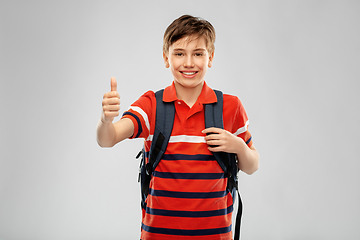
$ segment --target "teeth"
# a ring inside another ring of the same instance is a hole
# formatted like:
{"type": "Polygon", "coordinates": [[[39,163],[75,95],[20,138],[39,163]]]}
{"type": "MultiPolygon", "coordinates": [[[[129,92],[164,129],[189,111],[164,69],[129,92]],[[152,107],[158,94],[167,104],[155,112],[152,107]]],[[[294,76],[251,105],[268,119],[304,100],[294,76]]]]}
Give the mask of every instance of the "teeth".
{"type": "Polygon", "coordinates": [[[196,73],[197,72],[182,72],[183,74],[188,75],[192,75],[196,73]]]}

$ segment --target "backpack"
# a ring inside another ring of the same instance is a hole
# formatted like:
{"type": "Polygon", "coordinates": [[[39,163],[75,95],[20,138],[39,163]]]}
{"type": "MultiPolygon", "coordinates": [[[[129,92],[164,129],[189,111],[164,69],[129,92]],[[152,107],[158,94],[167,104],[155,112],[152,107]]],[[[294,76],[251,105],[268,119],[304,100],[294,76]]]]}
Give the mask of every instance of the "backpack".
{"type": "MultiPolygon", "coordinates": [[[[172,130],[175,113],[175,107],[173,102],[162,102],[164,89],[155,92],[156,100],[156,120],[155,129],[149,154],[149,162],[145,164],[145,149],[143,148],[135,158],[142,156],[140,163],[138,181],[141,185],[141,194],[142,198],[141,203],[141,207],[145,210],[145,201],[148,195],[151,176],[166,150],[172,130]]],[[[235,154],[222,152],[212,152],[221,168],[224,170],[224,173],[228,180],[227,188],[233,197],[233,201],[235,202],[235,193],[237,190],[238,200],[238,209],[236,219],[234,240],[240,239],[240,229],[242,210],[242,203],[238,188],[238,180],[237,176],[238,170],[236,162],[235,154]]],[[[214,89],[218,101],[215,103],[205,105],[205,127],[207,128],[212,127],[223,128],[222,110],[223,104],[223,92],[214,89]]]]}

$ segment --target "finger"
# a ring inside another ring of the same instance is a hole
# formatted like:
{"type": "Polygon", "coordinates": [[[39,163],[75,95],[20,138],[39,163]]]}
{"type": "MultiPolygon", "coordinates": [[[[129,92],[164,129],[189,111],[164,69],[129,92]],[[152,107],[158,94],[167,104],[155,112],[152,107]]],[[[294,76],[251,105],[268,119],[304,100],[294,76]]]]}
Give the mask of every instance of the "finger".
{"type": "Polygon", "coordinates": [[[108,111],[104,112],[105,117],[109,119],[110,117],[110,119],[115,117],[119,116],[119,112],[117,111],[108,111]]]}
{"type": "Polygon", "coordinates": [[[222,129],[214,127],[209,127],[211,128],[207,128],[202,131],[202,132],[206,134],[213,133],[221,133],[221,131],[222,129]]]}
{"type": "Polygon", "coordinates": [[[104,105],[120,105],[120,99],[118,98],[114,98],[115,97],[111,98],[108,98],[104,99],[104,105]]]}
{"type": "Polygon", "coordinates": [[[209,151],[214,152],[220,152],[224,151],[222,146],[212,146],[214,147],[210,146],[208,148],[209,151]]]}
{"type": "Polygon", "coordinates": [[[116,104],[118,105],[104,105],[103,108],[104,111],[119,111],[120,109],[120,105],[116,104]]]}
{"type": "Polygon", "coordinates": [[[120,101],[119,98],[104,98],[102,102],[102,106],[113,105],[120,105],[120,101]]]}
{"type": "Polygon", "coordinates": [[[111,91],[117,91],[117,82],[115,78],[113,76],[111,79],[111,91]]]}
{"type": "Polygon", "coordinates": [[[217,139],[208,139],[210,140],[206,140],[206,143],[210,146],[214,146],[217,145],[215,146],[221,145],[222,141],[221,143],[221,140],[217,139]]]}
{"type": "Polygon", "coordinates": [[[205,135],[205,140],[208,141],[216,140],[220,138],[219,137],[218,134],[214,133],[208,133],[206,137],[205,135]]]}
{"type": "Polygon", "coordinates": [[[103,112],[103,118],[104,122],[112,122],[114,118],[118,116],[119,114],[118,112],[114,112],[107,111],[103,112]]]}
{"type": "Polygon", "coordinates": [[[119,100],[120,96],[118,92],[110,91],[112,92],[105,93],[103,97],[104,99],[107,98],[118,98],[119,100]]]}

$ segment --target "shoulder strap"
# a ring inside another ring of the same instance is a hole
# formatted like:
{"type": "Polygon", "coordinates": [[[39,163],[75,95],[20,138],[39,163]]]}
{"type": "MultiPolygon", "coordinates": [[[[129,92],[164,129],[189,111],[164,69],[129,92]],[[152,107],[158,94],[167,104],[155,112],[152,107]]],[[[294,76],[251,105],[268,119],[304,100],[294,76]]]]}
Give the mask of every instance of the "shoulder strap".
{"type": "Polygon", "coordinates": [[[156,121],[155,128],[150,151],[149,161],[151,168],[147,166],[147,169],[150,173],[155,170],[156,166],[157,166],[166,150],[172,131],[175,113],[175,108],[173,102],[163,102],[163,89],[155,93],[157,105],[156,106],[156,121]]]}
{"type": "Polygon", "coordinates": [[[174,120],[175,112],[175,107],[173,102],[163,102],[163,93],[164,89],[155,92],[156,102],[156,115],[155,128],[151,146],[149,154],[149,159],[148,163],[144,163],[144,172],[141,173],[142,177],[141,186],[142,187],[141,192],[142,192],[143,204],[149,192],[149,186],[151,178],[152,173],[160,161],[162,157],[166,150],[171,134],[174,120]]]}
{"type": "MultiPolygon", "coordinates": [[[[216,90],[213,91],[216,93],[217,98],[217,102],[212,104],[205,104],[205,127],[207,128],[211,127],[224,128],[223,123],[223,92],[216,90]]],[[[237,188],[237,185],[235,181],[237,170],[235,155],[230,153],[222,152],[213,152],[213,156],[214,155],[218,163],[221,167],[229,179],[228,184],[228,188],[231,192],[233,188],[237,188]]]]}
{"type": "MultiPolygon", "coordinates": [[[[223,95],[221,91],[215,90],[214,91],[216,94],[217,98],[217,102],[216,103],[208,104],[205,105],[205,128],[215,127],[224,129],[223,128],[223,115],[222,117],[223,109],[223,95]]],[[[213,154],[218,162],[218,163],[225,173],[227,173],[229,168],[228,163],[230,162],[228,161],[223,161],[223,159],[227,159],[226,153],[222,152],[213,152],[213,154]]]]}
{"type": "MultiPolygon", "coordinates": [[[[228,183],[227,188],[232,194],[235,200],[235,192],[237,189],[238,195],[238,209],[235,223],[235,233],[234,240],[240,240],[240,230],[242,210],[242,204],[240,195],[238,189],[237,176],[237,169],[235,155],[233,154],[222,152],[213,152],[213,154],[216,159],[218,163],[224,171],[228,179],[228,183]]],[[[212,104],[205,104],[205,127],[207,128],[211,127],[224,128],[223,123],[223,93],[215,89],[214,91],[217,97],[217,102],[212,104]]]]}

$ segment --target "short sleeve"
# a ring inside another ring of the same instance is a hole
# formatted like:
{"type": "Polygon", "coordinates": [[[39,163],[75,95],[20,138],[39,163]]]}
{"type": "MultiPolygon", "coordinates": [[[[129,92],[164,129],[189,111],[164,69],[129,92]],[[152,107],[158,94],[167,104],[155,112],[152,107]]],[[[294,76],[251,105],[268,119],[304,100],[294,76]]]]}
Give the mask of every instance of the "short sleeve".
{"type": "Polygon", "coordinates": [[[223,118],[224,122],[224,128],[232,133],[237,136],[243,139],[246,144],[250,147],[252,146],[252,136],[248,130],[249,124],[249,120],[244,107],[238,97],[226,94],[224,94],[223,118]]]}
{"type": "Polygon", "coordinates": [[[133,122],[134,126],[134,135],[130,138],[142,138],[146,139],[149,137],[152,123],[155,121],[154,117],[156,109],[156,100],[155,95],[153,91],[149,91],[144,94],[136,101],[134,102],[126,112],[124,112],[122,118],[129,118],[133,122]]]}

